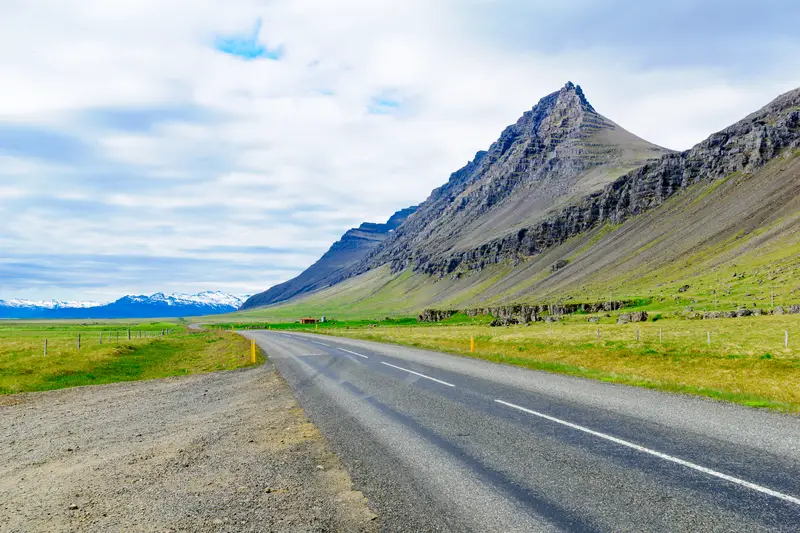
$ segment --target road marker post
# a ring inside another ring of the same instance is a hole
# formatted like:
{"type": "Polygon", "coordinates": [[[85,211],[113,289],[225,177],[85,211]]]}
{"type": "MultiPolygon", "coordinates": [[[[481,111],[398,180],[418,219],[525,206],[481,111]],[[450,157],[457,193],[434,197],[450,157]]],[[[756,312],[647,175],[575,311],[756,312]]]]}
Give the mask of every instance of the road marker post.
{"type": "Polygon", "coordinates": [[[251,361],[252,363],[256,363],[256,341],[253,339],[251,339],[251,361]]]}
{"type": "Polygon", "coordinates": [[[474,336],[471,336],[470,341],[470,352],[473,353],[474,353],[475,349],[475,341],[474,336]]]}

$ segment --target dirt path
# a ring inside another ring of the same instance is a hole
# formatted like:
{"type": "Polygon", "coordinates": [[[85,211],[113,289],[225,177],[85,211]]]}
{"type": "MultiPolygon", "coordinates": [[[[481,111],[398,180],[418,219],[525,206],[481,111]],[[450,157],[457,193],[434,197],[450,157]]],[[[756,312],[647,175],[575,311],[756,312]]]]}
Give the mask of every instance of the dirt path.
{"type": "Polygon", "coordinates": [[[273,369],[267,366],[230,372],[0,397],[0,532],[77,531],[378,531],[380,524],[360,493],[351,490],[350,478],[315,427],[309,423],[284,381],[273,369]]]}

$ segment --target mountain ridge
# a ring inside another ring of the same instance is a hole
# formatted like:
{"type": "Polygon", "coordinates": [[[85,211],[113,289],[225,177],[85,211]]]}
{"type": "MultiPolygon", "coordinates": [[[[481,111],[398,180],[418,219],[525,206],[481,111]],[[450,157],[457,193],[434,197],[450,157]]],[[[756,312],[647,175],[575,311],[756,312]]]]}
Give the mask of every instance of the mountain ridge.
{"type": "Polygon", "coordinates": [[[288,300],[297,296],[333,285],[346,278],[348,269],[365,257],[370,251],[382,242],[411,215],[417,210],[416,205],[396,211],[384,224],[365,222],[358,227],[348,230],[339,240],[332,244],[328,251],[317,261],[296,277],[272,287],[265,291],[249,297],[240,307],[244,310],[250,308],[273,304],[288,300]]]}
{"type": "MultiPolygon", "coordinates": [[[[480,305],[486,302],[526,302],[533,298],[571,297],[578,293],[607,300],[612,280],[616,290],[637,298],[641,293],[625,293],[635,286],[646,293],[660,294],[683,276],[692,275],[708,286],[705,269],[725,269],[727,262],[744,256],[755,274],[776,268],[763,257],[779,257],[782,272],[792,272],[793,261],[780,255],[782,250],[793,250],[800,232],[796,226],[800,205],[792,195],[800,186],[800,88],[779,96],[759,110],[683,152],[668,152],[625,172],[565,205],[554,205],[543,217],[472,247],[429,249],[415,246],[441,229],[457,234],[459,226],[439,216],[458,207],[458,195],[472,186],[493,150],[478,153],[473,161],[451,175],[449,182],[434,190],[415,214],[347,274],[351,277],[333,288],[313,293],[270,311],[347,309],[402,310],[414,312],[427,305],[480,305]],[[752,250],[760,250],[761,256],[752,256],[752,250]]],[[[587,112],[584,102],[568,84],[562,91],[572,92],[582,112],[587,112]]],[[[506,133],[493,147],[496,153],[507,149],[501,139],[514,136],[506,133]]],[[[706,293],[693,294],[691,288],[686,297],[709,298],[706,293]]],[[[756,297],[746,292],[741,299],[756,297]]]]}
{"type": "Polygon", "coordinates": [[[33,301],[21,299],[0,300],[0,317],[5,318],[30,319],[133,318],[157,318],[225,313],[237,310],[243,301],[241,298],[218,291],[205,291],[195,294],[167,294],[160,292],[149,295],[127,295],[111,302],[65,302],[53,300],[43,301],[33,301]]]}

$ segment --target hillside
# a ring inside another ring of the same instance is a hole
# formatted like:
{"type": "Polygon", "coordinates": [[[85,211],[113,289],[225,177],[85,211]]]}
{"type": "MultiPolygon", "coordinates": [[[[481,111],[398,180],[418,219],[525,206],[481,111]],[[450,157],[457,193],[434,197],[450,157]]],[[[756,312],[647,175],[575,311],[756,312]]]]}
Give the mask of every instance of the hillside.
{"type": "Polygon", "coordinates": [[[348,270],[362,260],[381,243],[416,210],[416,205],[396,212],[385,224],[363,223],[357,228],[350,229],[315,263],[296,277],[286,282],[276,285],[261,293],[252,296],[241,306],[242,310],[276,303],[333,285],[345,278],[348,270]]]}
{"type": "Polygon", "coordinates": [[[592,193],[553,210],[511,234],[495,237],[476,247],[449,245],[431,253],[429,231],[413,235],[408,233],[430,209],[425,205],[440,196],[436,191],[410,223],[403,226],[361,266],[362,274],[338,285],[283,306],[262,310],[265,316],[290,316],[294,313],[321,310],[349,315],[416,312],[424,306],[463,307],[496,303],[565,300],[595,300],[650,297],[664,309],[770,306],[775,292],[778,304],[800,300],[796,282],[800,259],[800,200],[800,89],[781,96],[762,109],[684,152],[667,154],[625,174],[592,193]]]}

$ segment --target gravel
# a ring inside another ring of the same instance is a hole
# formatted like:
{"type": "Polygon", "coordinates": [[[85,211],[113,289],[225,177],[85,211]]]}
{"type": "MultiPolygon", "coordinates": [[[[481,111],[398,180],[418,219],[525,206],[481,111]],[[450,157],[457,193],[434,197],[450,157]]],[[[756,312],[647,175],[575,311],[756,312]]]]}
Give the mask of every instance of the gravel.
{"type": "Polygon", "coordinates": [[[262,367],[227,372],[0,397],[0,532],[75,531],[299,531],[377,532],[382,526],[360,492],[354,491],[347,472],[297,404],[285,382],[268,364],[262,367]]]}

